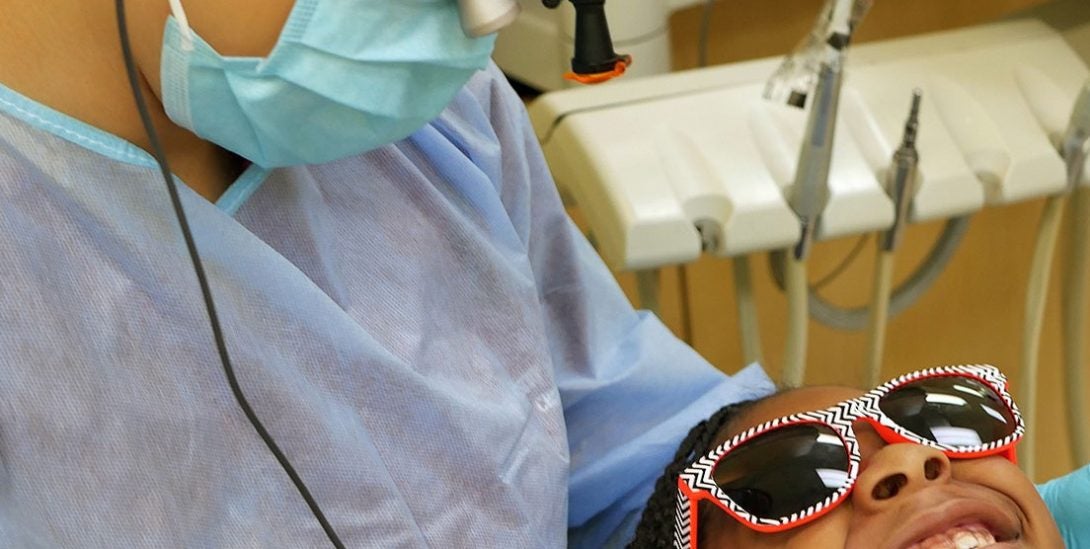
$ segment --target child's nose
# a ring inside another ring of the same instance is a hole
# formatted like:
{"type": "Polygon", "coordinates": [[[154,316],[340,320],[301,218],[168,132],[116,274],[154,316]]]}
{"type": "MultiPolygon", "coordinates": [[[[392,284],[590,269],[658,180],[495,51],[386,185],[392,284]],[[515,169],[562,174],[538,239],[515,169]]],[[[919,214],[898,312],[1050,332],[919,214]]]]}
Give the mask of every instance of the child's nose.
{"type": "Polygon", "coordinates": [[[859,476],[853,495],[853,503],[865,509],[877,510],[923,488],[947,482],[950,476],[950,461],[942,452],[921,445],[904,443],[886,446],[872,455],[866,468],[859,476]]]}

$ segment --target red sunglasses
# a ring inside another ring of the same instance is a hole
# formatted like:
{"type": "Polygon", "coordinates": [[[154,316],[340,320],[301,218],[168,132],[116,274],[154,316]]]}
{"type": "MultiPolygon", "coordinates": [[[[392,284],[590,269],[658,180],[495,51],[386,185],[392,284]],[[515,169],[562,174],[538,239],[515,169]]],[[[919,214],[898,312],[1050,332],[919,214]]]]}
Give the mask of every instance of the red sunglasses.
{"type": "Polygon", "coordinates": [[[846,499],[859,476],[861,457],[853,423],[866,420],[888,444],[908,442],[935,448],[954,460],[999,455],[1015,462],[1014,446],[1024,433],[1024,422],[1008,391],[1006,378],[997,368],[983,364],[935,368],[901,376],[860,396],[824,410],[796,414],[769,421],[739,434],[697,460],[679,475],[674,544],[679,549],[697,548],[698,502],[708,500],[748,527],[761,532],[779,532],[803,525],[824,515],[846,499]]]}

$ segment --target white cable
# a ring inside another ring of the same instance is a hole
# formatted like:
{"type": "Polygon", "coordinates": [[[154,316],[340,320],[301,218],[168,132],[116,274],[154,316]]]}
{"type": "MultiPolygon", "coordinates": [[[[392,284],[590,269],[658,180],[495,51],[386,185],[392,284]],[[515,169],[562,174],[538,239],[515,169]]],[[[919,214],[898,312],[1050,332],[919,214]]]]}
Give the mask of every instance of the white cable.
{"type": "Polygon", "coordinates": [[[749,258],[743,255],[732,258],[732,263],[737,313],[741,338],[744,364],[763,363],[762,347],[756,306],[753,295],[749,258]]]}
{"type": "Polygon", "coordinates": [[[869,0],[829,0],[812,33],[804,40],[802,50],[791,53],[767,84],[765,98],[771,98],[781,95],[778,91],[787,91],[787,103],[801,108],[810,101],[804,141],[800,150],[793,183],[788,194],[788,202],[800,221],[800,239],[787,255],[788,331],[784,361],[783,382],[788,388],[801,386],[805,378],[809,293],[805,262],[820,224],[820,218],[828,202],[829,194],[828,182],[834,149],[836,126],[846,55],[854,28],[869,6],[869,0]],[[799,52],[805,60],[797,60],[799,52]],[[809,82],[815,82],[812,91],[809,82]]]}
{"type": "Polygon", "coordinates": [[[809,315],[808,308],[808,289],[805,259],[799,259],[789,251],[785,256],[785,277],[788,306],[787,331],[782,380],[782,385],[787,388],[794,388],[802,386],[805,376],[809,315]]]}
{"type": "Polygon", "coordinates": [[[876,387],[882,380],[882,368],[885,339],[891,291],[894,259],[894,251],[879,249],[876,257],[869,333],[866,369],[867,373],[865,387],[876,387]]]}
{"type": "Polygon", "coordinates": [[[913,90],[911,109],[906,121],[901,144],[894,154],[886,180],[885,189],[895,205],[894,225],[879,238],[876,258],[870,315],[865,387],[876,387],[881,381],[884,347],[891,295],[894,251],[902,238],[904,229],[910,214],[912,201],[918,187],[918,171],[919,155],[916,145],[919,128],[919,115],[923,92],[918,88],[913,90]]]}
{"type": "Polygon", "coordinates": [[[1072,452],[1076,466],[1090,462],[1090,436],[1085,399],[1085,364],[1083,346],[1086,335],[1086,298],[1088,279],[1090,275],[1090,199],[1087,188],[1081,187],[1087,155],[1087,145],[1090,138],[1090,80],[1086,80],[1076,100],[1068,124],[1058,144],[1067,166],[1068,188],[1072,197],[1069,203],[1071,237],[1069,242],[1071,248],[1063,283],[1063,308],[1064,363],[1068,421],[1072,452]]]}
{"type": "Polygon", "coordinates": [[[1041,217],[1027,286],[1021,362],[1021,377],[1020,398],[1022,414],[1027,428],[1020,447],[1020,462],[1025,473],[1031,480],[1035,480],[1036,450],[1036,432],[1035,421],[1037,416],[1039,355],[1040,343],[1049,280],[1064,200],[1064,195],[1047,198],[1041,217]]]}
{"type": "Polygon", "coordinates": [[[1079,187],[1068,202],[1068,216],[1071,226],[1071,237],[1069,243],[1069,255],[1064,275],[1062,296],[1065,381],[1067,404],[1067,419],[1073,460],[1076,467],[1090,463],[1090,418],[1086,405],[1086,363],[1084,345],[1087,334],[1086,327],[1087,307],[1087,288],[1090,283],[1090,188],[1079,187]]]}

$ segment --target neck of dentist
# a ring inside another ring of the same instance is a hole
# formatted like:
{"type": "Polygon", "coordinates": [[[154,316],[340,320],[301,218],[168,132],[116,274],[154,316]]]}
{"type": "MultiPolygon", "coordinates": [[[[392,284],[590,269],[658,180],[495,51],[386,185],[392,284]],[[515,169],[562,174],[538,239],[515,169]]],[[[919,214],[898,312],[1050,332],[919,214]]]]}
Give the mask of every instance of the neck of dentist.
{"type": "MultiPolygon", "coordinates": [[[[121,54],[113,0],[83,0],[76,2],[61,0],[36,0],[32,2],[15,2],[5,8],[5,15],[0,21],[0,83],[46,106],[129,141],[150,153],[150,143],[135,106],[121,54]]],[[[144,95],[172,170],[192,189],[209,201],[215,201],[241,173],[246,164],[244,160],[176,125],[167,117],[159,96],[159,56],[164,25],[169,9],[166,2],[143,1],[127,3],[129,26],[144,95]]],[[[271,49],[276,37],[272,36],[257,48],[271,49]]]]}

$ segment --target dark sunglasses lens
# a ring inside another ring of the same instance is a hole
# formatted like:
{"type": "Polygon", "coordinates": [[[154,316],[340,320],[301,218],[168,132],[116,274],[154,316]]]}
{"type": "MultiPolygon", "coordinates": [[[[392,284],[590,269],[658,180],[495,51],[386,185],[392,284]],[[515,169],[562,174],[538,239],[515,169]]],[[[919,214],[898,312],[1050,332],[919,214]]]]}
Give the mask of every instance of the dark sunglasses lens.
{"type": "Polygon", "coordinates": [[[926,378],[909,383],[892,391],[881,399],[879,406],[886,415],[898,424],[919,436],[946,446],[967,448],[998,441],[1014,433],[1017,427],[1017,423],[1010,409],[994,389],[982,382],[971,378],[956,376],[926,378]]]}
{"type": "Polygon", "coordinates": [[[829,427],[819,424],[796,424],[770,431],[754,437],[731,451],[720,460],[713,471],[713,477],[718,486],[737,504],[751,514],[760,518],[775,519],[788,516],[821,502],[847,483],[849,466],[848,451],[840,437],[829,427]]]}

